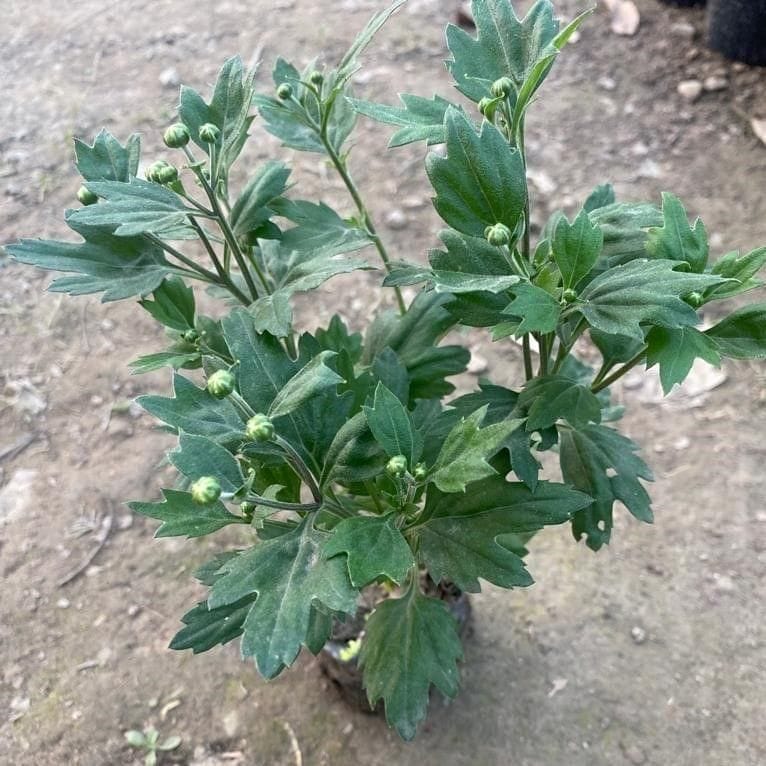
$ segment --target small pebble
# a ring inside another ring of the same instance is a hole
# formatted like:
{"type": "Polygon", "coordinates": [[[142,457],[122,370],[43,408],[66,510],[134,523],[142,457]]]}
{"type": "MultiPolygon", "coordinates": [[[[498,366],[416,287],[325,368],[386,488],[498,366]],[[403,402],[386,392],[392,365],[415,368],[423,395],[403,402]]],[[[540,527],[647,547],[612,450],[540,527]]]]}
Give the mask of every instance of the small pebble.
{"type": "Polygon", "coordinates": [[[407,227],[408,221],[406,214],[400,209],[397,208],[390,211],[385,218],[386,225],[393,230],[401,230],[407,227]]]}
{"type": "Polygon", "coordinates": [[[602,76],[597,81],[598,86],[604,90],[612,91],[616,88],[616,84],[615,80],[607,76],[602,76]]]}
{"type": "Polygon", "coordinates": [[[646,763],[646,757],[643,751],[637,745],[630,745],[632,746],[625,747],[623,751],[626,758],[629,762],[635,766],[641,766],[646,763]]]}
{"type": "Polygon", "coordinates": [[[728,86],[728,81],[725,77],[716,75],[711,75],[704,80],[703,85],[705,91],[712,92],[720,91],[726,89],[728,86]]]}
{"type": "Polygon", "coordinates": [[[639,626],[634,626],[631,630],[631,636],[634,642],[639,645],[644,643],[647,639],[647,635],[645,630],[639,626]]]}
{"type": "Polygon", "coordinates": [[[160,74],[158,78],[161,85],[166,88],[177,87],[180,83],[180,76],[177,70],[173,67],[170,67],[163,70],[160,74]]]}
{"type": "Polygon", "coordinates": [[[136,617],[140,612],[142,608],[138,605],[133,604],[129,607],[127,611],[128,616],[132,618],[136,617]]]}
{"type": "Polygon", "coordinates": [[[69,608],[70,604],[69,600],[65,598],[60,598],[57,602],[57,607],[61,609],[65,609],[69,608]]]}
{"type": "Polygon", "coordinates": [[[693,39],[696,35],[696,29],[691,23],[685,22],[678,22],[670,26],[670,31],[674,34],[687,39],[693,39]]]}
{"type": "Polygon", "coordinates": [[[674,449],[678,451],[683,451],[689,448],[691,441],[688,436],[680,436],[673,444],[674,449]]]}
{"type": "Polygon", "coordinates": [[[467,372],[474,375],[479,375],[483,373],[487,370],[489,365],[486,359],[478,354],[472,353],[471,359],[467,367],[467,372]]]}
{"type": "Polygon", "coordinates": [[[691,79],[682,81],[677,85],[677,92],[686,100],[690,102],[696,101],[702,93],[703,89],[703,84],[698,80],[691,79]]]}
{"type": "Polygon", "coordinates": [[[719,592],[726,593],[730,593],[736,590],[736,585],[733,579],[727,575],[716,574],[714,574],[715,587],[719,592]]]}

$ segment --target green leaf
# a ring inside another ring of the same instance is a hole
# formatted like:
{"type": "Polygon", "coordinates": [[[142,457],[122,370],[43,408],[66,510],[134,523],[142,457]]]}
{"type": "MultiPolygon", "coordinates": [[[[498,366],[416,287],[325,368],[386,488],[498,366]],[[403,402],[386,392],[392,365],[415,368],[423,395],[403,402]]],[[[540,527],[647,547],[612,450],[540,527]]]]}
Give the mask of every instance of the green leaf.
{"type": "Polygon", "coordinates": [[[623,264],[636,259],[646,257],[647,228],[661,226],[663,222],[662,212],[653,205],[642,203],[614,203],[599,208],[589,213],[591,220],[601,228],[604,238],[604,245],[599,262],[599,270],[623,264]]]}
{"type": "Polygon", "coordinates": [[[410,380],[407,370],[397,355],[392,349],[387,347],[378,354],[373,361],[370,370],[374,379],[386,386],[401,402],[405,403],[409,401],[410,380]]]}
{"type": "Polygon", "coordinates": [[[93,144],[89,145],[78,139],[74,140],[76,163],[77,169],[85,181],[109,181],[128,182],[130,178],[137,175],[140,152],[140,136],[136,134],[131,135],[124,146],[120,144],[118,140],[103,128],[96,137],[93,144]]]}
{"type": "Polygon", "coordinates": [[[766,263],[766,247],[761,247],[741,256],[738,251],[728,253],[720,257],[712,266],[711,273],[736,281],[723,284],[706,290],[704,295],[705,301],[728,298],[763,285],[762,281],[754,278],[766,263]]]}
{"type": "Polygon", "coordinates": [[[250,595],[234,603],[211,609],[205,601],[199,603],[181,618],[185,626],[176,634],[168,647],[174,650],[192,649],[194,654],[207,651],[218,645],[223,645],[242,635],[244,621],[251,608],[255,597],[250,595]]]}
{"type": "Polygon", "coordinates": [[[422,454],[423,444],[422,436],[415,428],[410,414],[398,398],[382,383],[378,383],[375,390],[373,406],[363,408],[367,422],[376,440],[390,457],[402,455],[406,457],[411,470],[422,454]]]}
{"type": "Polygon", "coordinates": [[[566,419],[574,428],[581,428],[592,422],[599,423],[601,419],[601,405],[598,399],[587,386],[580,385],[574,380],[560,376],[547,376],[534,379],[528,382],[520,395],[518,404],[527,411],[526,431],[531,432],[554,425],[560,418],[566,419]]]}
{"type": "Polygon", "coordinates": [[[420,267],[410,266],[396,267],[386,277],[383,284],[387,286],[410,285],[426,281],[430,282],[436,292],[444,292],[452,294],[457,294],[480,291],[495,293],[503,292],[520,281],[520,277],[514,275],[498,276],[470,274],[452,271],[434,271],[420,267]]]}
{"type": "Polygon", "coordinates": [[[448,107],[453,106],[450,102],[436,95],[431,99],[409,94],[398,94],[405,107],[395,107],[354,99],[349,101],[356,112],[379,122],[401,127],[393,134],[388,145],[390,149],[411,143],[424,140],[430,145],[443,143],[445,139],[444,117],[448,107]]]}
{"type": "Polygon", "coordinates": [[[180,435],[178,448],[168,454],[171,463],[185,476],[190,479],[195,480],[203,476],[212,476],[218,480],[224,492],[236,493],[245,483],[238,463],[234,456],[226,449],[207,437],[189,434],[182,432],[180,435]]]}
{"type": "Polygon", "coordinates": [[[102,301],[106,302],[147,295],[157,288],[174,269],[165,259],[161,249],[143,237],[129,238],[115,236],[107,229],[84,226],[73,221],[71,212],[66,221],[85,241],[78,243],[50,240],[23,240],[5,247],[6,252],[17,261],[44,269],[67,272],[75,272],[76,276],[58,277],[48,286],[50,291],[79,295],[103,292],[102,301]]]}
{"type": "Polygon", "coordinates": [[[602,355],[604,364],[608,369],[619,363],[625,363],[632,359],[642,348],[645,340],[632,337],[604,332],[591,328],[589,332],[592,341],[602,355]]]}
{"type": "Polygon", "coordinates": [[[201,366],[201,354],[198,352],[177,351],[171,348],[170,350],[142,356],[129,363],[131,374],[143,374],[161,369],[168,366],[175,370],[180,369],[195,369],[201,366]]]}
{"type": "Polygon", "coordinates": [[[357,517],[345,519],[333,529],[332,535],[324,547],[324,556],[328,558],[342,554],[347,554],[347,564],[350,580],[354,587],[359,589],[381,578],[386,578],[398,584],[403,584],[407,575],[415,563],[410,547],[402,534],[396,526],[394,514],[383,517],[357,517]]]}
{"type": "Polygon", "coordinates": [[[653,327],[646,337],[648,346],[646,356],[647,368],[659,363],[660,379],[664,393],[668,394],[676,383],[682,383],[690,371],[696,358],[702,358],[711,365],[720,366],[721,360],[715,341],[695,328],[687,327],[672,329],[653,327]]]}
{"type": "Polygon", "coordinates": [[[645,323],[672,328],[697,324],[699,320],[696,311],[681,299],[693,291],[700,291],[724,279],[714,275],[698,274],[675,270],[676,262],[665,260],[648,260],[642,259],[612,268],[598,276],[583,289],[576,307],[593,327],[604,332],[622,335],[638,339],[644,338],[641,323],[645,323]]]}
{"type": "Polygon", "coordinates": [[[509,435],[520,424],[520,420],[507,420],[480,428],[488,409],[486,405],[461,421],[451,431],[445,441],[428,478],[443,492],[464,492],[467,484],[495,473],[495,469],[486,461],[498,452],[509,435]]]}
{"type": "Polygon", "coordinates": [[[314,528],[311,514],[299,526],[275,538],[261,542],[223,565],[222,575],[213,586],[208,601],[208,608],[214,609],[234,604],[242,599],[258,594],[244,621],[241,649],[243,657],[253,656],[259,671],[265,678],[272,678],[294,662],[309,633],[312,603],[337,612],[351,613],[355,612],[357,593],[350,584],[345,563],[341,558],[324,559],[320,554],[328,535],[314,528]]]}
{"type": "Polygon", "coordinates": [[[113,233],[119,237],[130,237],[146,234],[152,234],[168,239],[191,239],[197,236],[186,215],[194,210],[185,205],[181,197],[162,185],[133,177],[128,183],[111,181],[88,182],[88,189],[106,201],[98,204],[86,206],[70,213],[70,220],[75,225],[114,227],[113,233]]]}
{"type": "Polygon", "coordinates": [[[475,483],[464,495],[446,494],[432,486],[428,488],[423,521],[413,528],[419,542],[419,554],[434,581],[449,580],[466,592],[480,591],[479,577],[505,588],[529,586],[533,582],[520,557],[503,544],[503,536],[537,531],[547,525],[564,523],[577,511],[589,504],[590,498],[564,485],[540,482],[533,493],[525,484],[508,482],[500,475],[475,483]]]}
{"type": "Polygon", "coordinates": [[[228,399],[219,400],[214,397],[204,388],[199,388],[186,378],[180,375],[173,375],[174,398],[152,395],[142,396],[137,399],[137,403],[145,410],[165,423],[189,434],[207,437],[216,442],[224,444],[239,440],[244,429],[242,417],[228,399]]]}
{"type": "Polygon", "coordinates": [[[685,210],[680,200],[670,193],[663,192],[662,199],[663,226],[649,229],[646,249],[651,257],[686,263],[692,272],[702,273],[706,266],[709,252],[706,232],[703,222],[697,218],[692,229],[689,224],[685,210]]]}
{"type": "Polygon", "coordinates": [[[145,745],[145,738],[143,732],[136,730],[130,730],[124,733],[125,738],[129,745],[136,748],[143,748],[145,745]]]}
{"type": "Polygon", "coordinates": [[[705,335],[713,340],[718,350],[722,356],[738,359],[766,358],[766,304],[761,303],[744,307],[734,312],[713,327],[705,331],[705,335]]]}
{"type": "Polygon", "coordinates": [[[378,605],[368,620],[359,658],[360,665],[363,669],[363,682],[372,707],[380,698],[384,700],[387,721],[406,740],[413,740],[419,723],[425,718],[432,683],[446,696],[453,697],[457,694],[459,683],[457,661],[462,658],[462,649],[455,620],[441,601],[423,596],[413,587],[402,599],[389,599],[378,605]]]}
{"type": "Polygon", "coordinates": [[[611,183],[604,183],[596,187],[587,198],[583,206],[583,210],[588,214],[601,209],[616,202],[615,192],[611,183]]]}
{"type": "Polygon", "coordinates": [[[220,500],[210,505],[201,505],[193,501],[191,494],[163,488],[163,502],[152,503],[144,502],[131,502],[127,505],[135,512],[164,522],[156,531],[155,537],[185,536],[189,538],[205,536],[230,524],[246,523],[243,518],[229,513],[224,504],[220,500]]]}
{"type": "Polygon", "coordinates": [[[603,235],[598,225],[592,223],[586,211],[582,209],[571,225],[563,215],[557,223],[552,244],[554,259],[562,275],[564,289],[574,288],[588,275],[595,264],[603,246],[603,235]]]}
{"type": "Polygon", "coordinates": [[[329,448],[326,456],[320,484],[323,488],[334,482],[346,485],[359,483],[373,478],[382,473],[387,459],[385,454],[370,430],[364,412],[358,412],[339,428],[329,448]]]}
{"type": "Polygon", "coordinates": [[[265,129],[271,134],[281,140],[283,146],[300,151],[314,152],[324,154],[325,148],[315,128],[307,124],[300,108],[292,104],[287,104],[277,99],[267,96],[255,95],[254,102],[263,121],[265,129]]]}
{"type": "Polygon", "coordinates": [[[153,292],[154,301],[144,300],[139,301],[141,306],[163,325],[182,332],[195,328],[195,300],[192,288],[188,287],[182,279],[177,277],[168,277],[153,292]]]}
{"type": "Polygon", "coordinates": [[[596,550],[609,541],[613,524],[612,514],[614,501],[620,500],[637,519],[650,523],[653,519],[649,497],[639,479],[653,480],[653,476],[647,465],[635,453],[638,449],[636,444],[613,429],[599,425],[593,425],[577,430],[562,429],[560,435],[560,460],[563,478],[569,484],[595,499],[589,506],[575,513],[572,523],[573,534],[577,540],[586,534],[586,542],[591,549],[596,550]]]}
{"type": "Polygon", "coordinates": [[[536,64],[549,53],[558,33],[559,25],[553,16],[553,8],[549,0],[537,0],[522,21],[517,18],[509,0],[472,0],[472,13],[478,34],[475,39],[458,27],[451,25],[447,27],[447,43],[453,59],[446,64],[455,80],[458,90],[475,102],[488,95],[492,82],[502,77],[510,77],[518,91],[536,64]]]}
{"type": "Polygon", "coordinates": [[[256,229],[270,218],[273,210],[266,206],[286,190],[290,169],[284,163],[276,161],[270,161],[261,166],[249,181],[231,209],[230,222],[234,232],[239,237],[243,236],[256,229]]]}
{"type": "Polygon", "coordinates": [[[428,156],[426,166],[428,176],[437,194],[434,200],[436,210],[446,223],[461,232],[476,237],[482,237],[487,226],[502,223],[513,232],[522,216],[526,199],[526,184],[524,166],[519,152],[510,147],[498,129],[485,120],[478,134],[471,121],[460,110],[449,108],[445,117],[447,154],[445,158],[433,153],[428,156]]]}
{"type": "Polygon", "coordinates": [[[323,351],[308,363],[293,377],[288,381],[275,397],[268,411],[270,417],[275,418],[286,415],[296,410],[323,390],[336,387],[345,380],[333,370],[326,365],[328,361],[337,356],[335,352],[329,351],[323,351]]]}
{"type": "Polygon", "coordinates": [[[523,283],[513,287],[514,300],[501,312],[517,317],[521,320],[514,333],[518,337],[529,332],[536,332],[549,333],[555,331],[561,314],[561,305],[555,298],[546,291],[529,283],[523,283]]]}

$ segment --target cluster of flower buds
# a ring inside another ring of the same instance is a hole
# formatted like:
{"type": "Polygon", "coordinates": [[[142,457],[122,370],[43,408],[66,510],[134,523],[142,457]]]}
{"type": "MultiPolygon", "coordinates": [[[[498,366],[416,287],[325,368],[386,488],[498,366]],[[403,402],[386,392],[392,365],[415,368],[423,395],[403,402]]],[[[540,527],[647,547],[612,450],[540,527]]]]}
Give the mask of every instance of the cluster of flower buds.
{"type": "Polygon", "coordinates": [[[146,178],[150,181],[165,185],[170,184],[178,180],[178,169],[173,165],[163,160],[159,160],[151,164],[146,170],[146,178]]]}

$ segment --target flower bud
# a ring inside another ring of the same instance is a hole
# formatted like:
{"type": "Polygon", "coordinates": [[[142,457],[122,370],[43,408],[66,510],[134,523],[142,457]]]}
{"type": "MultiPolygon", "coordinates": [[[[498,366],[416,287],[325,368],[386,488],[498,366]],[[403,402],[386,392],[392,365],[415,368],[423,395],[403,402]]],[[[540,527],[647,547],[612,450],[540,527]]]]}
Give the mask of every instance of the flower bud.
{"type": "Polygon", "coordinates": [[[161,184],[166,185],[172,183],[178,179],[178,169],[174,166],[170,164],[166,164],[156,171],[156,181],[161,184]]]}
{"type": "Polygon", "coordinates": [[[205,143],[212,144],[216,142],[220,135],[220,131],[218,127],[211,123],[205,123],[199,127],[199,139],[205,143]]]}
{"type": "Polygon", "coordinates": [[[191,344],[196,344],[199,339],[199,333],[194,329],[189,329],[182,334],[183,340],[191,344]]]}
{"type": "Polygon", "coordinates": [[[203,505],[209,505],[214,503],[219,499],[222,490],[219,482],[215,477],[207,476],[203,476],[193,483],[190,488],[193,501],[198,504],[203,505]]]}
{"type": "Polygon", "coordinates": [[[423,481],[426,477],[428,472],[425,464],[421,462],[415,465],[413,472],[413,477],[418,481],[423,481]]]}
{"type": "Polygon", "coordinates": [[[406,473],[408,466],[406,457],[402,455],[398,455],[391,458],[386,465],[386,472],[392,477],[401,477],[406,473]]]}
{"type": "Polygon", "coordinates": [[[240,504],[240,510],[242,514],[245,519],[252,520],[256,507],[256,505],[250,502],[245,501],[240,504]]]}
{"type": "Polygon", "coordinates": [[[81,186],[77,192],[77,198],[80,203],[85,206],[95,204],[98,200],[98,196],[92,192],[84,186],[81,186]]]}
{"type": "Polygon", "coordinates": [[[259,413],[250,418],[246,425],[246,434],[249,439],[256,442],[268,442],[274,437],[275,431],[273,423],[266,415],[259,413]]]}
{"type": "Polygon", "coordinates": [[[576,301],[578,296],[577,292],[571,288],[567,288],[562,292],[562,297],[565,302],[570,304],[576,301]]]}
{"type": "Polygon", "coordinates": [[[493,82],[491,86],[490,91],[493,97],[498,98],[507,98],[513,90],[513,84],[510,78],[506,77],[503,77],[493,82]]]}
{"type": "Polygon", "coordinates": [[[703,305],[704,301],[703,295],[699,292],[695,291],[687,295],[684,300],[690,306],[695,309],[699,308],[703,305]]]}
{"type": "Polygon", "coordinates": [[[277,95],[279,99],[285,101],[290,99],[292,95],[292,87],[287,83],[281,83],[277,89],[277,95]]]}
{"type": "Polygon", "coordinates": [[[159,172],[169,165],[165,160],[158,160],[147,167],[145,173],[147,180],[159,183],[159,172]]]}
{"type": "Polygon", "coordinates": [[[478,108],[480,112],[486,119],[491,121],[493,119],[497,105],[497,100],[487,97],[483,97],[478,104],[478,108]]]}
{"type": "Polygon", "coordinates": [[[164,142],[169,148],[182,148],[189,142],[190,138],[189,130],[185,124],[181,123],[176,123],[166,129],[163,136],[164,142]]]}
{"type": "Polygon", "coordinates": [[[207,381],[206,388],[211,395],[218,399],[223,399],[230,395],[234,390],[235,386],[235,378],[233,374],[226,370],[219,370],[210,375],[207,381]]]}
{"type": "Polygon", "coordinates": [[[313,85],[318,87],[322,85],[324,78],[322,73],[318,71],[313,71],[310,75],[309,80],[313,85]]]}
{"type": "Polygon", "coordinates": [[[509,245],[511,241],[511,231],[507,226],[501,223],[497,223],[493,226],[487,227],[485,230],[485,236],[487,240],[491,245],[500,247],[501,246],[509,245]]]}

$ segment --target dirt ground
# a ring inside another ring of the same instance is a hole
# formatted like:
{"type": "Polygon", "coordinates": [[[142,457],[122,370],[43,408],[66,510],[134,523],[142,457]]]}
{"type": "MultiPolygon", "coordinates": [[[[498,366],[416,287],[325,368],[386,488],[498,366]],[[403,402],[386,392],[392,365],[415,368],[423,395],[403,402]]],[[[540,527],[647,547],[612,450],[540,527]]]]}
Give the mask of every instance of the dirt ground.
{"type": "MultiPolygon", "coordinates": [[[[655,468],[655,526],[638,526],[621,511],[610,548],[594,555],[559,528],[536,539],[529,562],[537,585],[508,594],[490,587],[474,599],[475,631],[467,643],[461,695],[449,707],[436,700],[418,740],[406,746],[379,719],[346,709],[307,656],[275,682],[264,683],[231,645],[196,658],[166,649],[181,614],[200,593],[189,572],[226,541],[226,535],[200,541],[152,541],[155,523],[130,515],[122,500],[154,497],[173,478],[160,459],[172,442],[129,402],[139,391],[167,392],[169,375],[129,376],[127,361],[160,348],[161,334],[131,306],[43,294],[49,276],[0,259],[0,763],[43,766],[139,763],[122,732],[150,724],[183,738],[181,747],[163,762],[209,766],[354,765],[665,766],[762,766],[766,761],[766,506],[764,423],[766,419],[766,365],[727,364],[720,375],[698,370],[685,393],[659,405],[651,379],[629,378],[619,394],[632,409],[625,426],[655,468]],[[109,531],[106,543],[82,575],[61,585],[109,531]]],[[[72,204],[78,183],[72,164],[71,137],[91,138],[103,125],[123,139],[134,129],[143,133],[146,162],[162,155],[161,131],[172,119],[178,79],[204,90],[227,55],[263,59],[262,84],[278,52],[302,64],[316,55],[333,62],[381,1],[375,0],[289,0],[236,2],[2,0],[0,71],[0,240],[65,234],[61,211],[72,204]]],[[[766,149],[749,129],[747,116],[766,117],[766,71],[731,64],[703,48],[704,15],[640,0],[641,28],[633,38],[612,35],[605,11],[598,11],[563,57],[534,110],[527,134],[538,221],[557,206],[571,212],[595,184],[611,178],[623,199],[658,198],[661,190],[674,190],[706,222],[715,254],[766,243],[766,149]],[[720,87],[689,103],[676,90],[680,80],[718,78],[720,87]]],[[[438,229],[422,168],[422,148],[386,152],[387,130],[364,122],[357,133],[353,168],[392,247],[402,258],[424,253],[438,229]]],[[[397,91],[449,94],[442,29],[458,5],[448,0],[412,0],[372,45],[357,92],[392,103],[397,91]]],[[[309,329],[338,307],[356,327],[367,317],[374,276],[339,279],[299,314],[309,329]]],[[[294,160],[305,198],[317,194],[349,211],[342,189],[316,157],[276,148],[278,156],[294,160]]],[[[498,382],[517,382],[518,358],[506,347],[493,347],[478,334],[465,335],[498,382]]],[[[251,159],[276,151],[272,141],[258,139],[251,159]]],[[[583,3],[560,0],[559,13],[570,19],[583,3]]]]}

